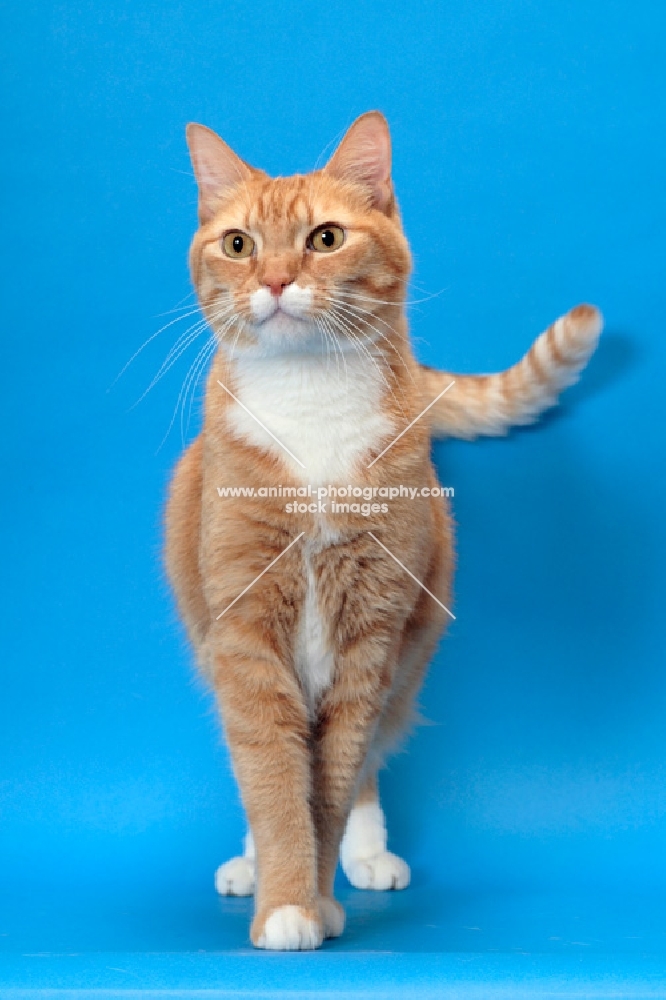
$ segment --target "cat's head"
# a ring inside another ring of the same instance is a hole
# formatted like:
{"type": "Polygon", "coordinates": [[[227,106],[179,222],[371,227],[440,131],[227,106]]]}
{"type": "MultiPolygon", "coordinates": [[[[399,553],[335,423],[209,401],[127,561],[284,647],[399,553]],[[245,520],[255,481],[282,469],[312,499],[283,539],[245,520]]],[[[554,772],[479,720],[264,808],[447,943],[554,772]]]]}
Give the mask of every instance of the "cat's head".
{"type": "Polygon", "coordinates": [[[198,296],[220,343],[238,350],[263,353],[328,351],[328,339],[334,336],[343,347],[385,338],[390,325],[384,317],[402,303],[411,264],[408,246],[402,230],[391,181],[391,148],[387,122],[379,112],[370,112],[355,120],[325,168],[305,175],[273,178],[244,162],[214,132],[198,124],[188,125],[187,138],[199,192],[199,227],[191,247],[191,269],[198,296]]]}

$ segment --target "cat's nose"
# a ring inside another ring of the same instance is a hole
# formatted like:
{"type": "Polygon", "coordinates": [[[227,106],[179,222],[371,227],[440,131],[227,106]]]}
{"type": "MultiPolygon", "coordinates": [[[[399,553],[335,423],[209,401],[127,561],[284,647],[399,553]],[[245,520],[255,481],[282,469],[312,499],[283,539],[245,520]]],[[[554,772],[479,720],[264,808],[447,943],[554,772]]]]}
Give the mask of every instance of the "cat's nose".
{"type": "Polygon", "coordinates": [[[295,270],[287,261],[273,258],[266,261],[261,268],[258,276],[263,286],[269,290],[274,297],[279,298],[286,287],[294,282],[295,270]]]}
{"type": "Polygon", "coordinates": [[[268,288],[273,296],[278,297],[281,295],[285,288],[293,282],[293,279],[285,275],[281,276],[271,276],[271,278],[265,278],[264,282],[264,286],[268,288]]]}

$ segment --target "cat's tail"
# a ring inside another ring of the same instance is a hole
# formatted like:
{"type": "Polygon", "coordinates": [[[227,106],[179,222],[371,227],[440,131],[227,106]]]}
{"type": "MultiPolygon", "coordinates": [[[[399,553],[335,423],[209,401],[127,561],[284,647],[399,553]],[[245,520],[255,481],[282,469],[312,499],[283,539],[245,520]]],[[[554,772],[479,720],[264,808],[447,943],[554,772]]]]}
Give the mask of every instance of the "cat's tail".
{"type": "Polygon", "coordinates": [[[512,426],[532,423],[545,409],[555,404],[561,390],[575,382],[597,345],[603,325],[601,313],[592,305],[579,305],[558,320],[536,339],[529,351],[517,364],[499,373],[484,375],[458,375],[422,366],[424,382],[424,399],[433,399],[452,382],[451,386],[428,411],[433,436],[471,439],[479,435],[504,435],[512,426]]]}

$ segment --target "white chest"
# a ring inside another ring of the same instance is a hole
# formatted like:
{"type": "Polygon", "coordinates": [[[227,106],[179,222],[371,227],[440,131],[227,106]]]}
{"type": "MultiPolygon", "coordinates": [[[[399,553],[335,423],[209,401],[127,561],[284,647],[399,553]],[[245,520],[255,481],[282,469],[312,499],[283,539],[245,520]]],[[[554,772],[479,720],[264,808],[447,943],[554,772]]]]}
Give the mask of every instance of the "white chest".
{"type": "MultiPolygon", "coordinates": [[[[291,474],[303,483],[315,485],[353,484],[372,452],[379,450],[396,432],[393,422],[380,406],[384,381],[370,359],[350,355],[336,364],[334,357],[242,358],[235,363],[233,377],[234,393],[242,405],[236,403],[228,408],[229,430],[246,441],[270,452],[286,464],[291,474]]],[[[310,542],[304,540],[305,596],[295,648],[295,664],[311,717],[322,694],[331,683],[334,670],[334,657],[329,638],[329,623],[322,620],[311,559],[310,542]]],[[[279,483],[265,483],[270,487],[279,483]]]]}
{"type": "Polygon", "coordinates": [[[384,384],[380,372],[369,359],[352,354],[337,363],[333,356],[302,356],[267,358],[241,358],[234,366],[235,393],[243,406],[235,404],[228,409],[229,430],[251,443],[273,453],[286,463],[291,473],[304,483],[315,485],[348,482],[364,458],[395,433],[393,422],[380,406],[384,384]]]}

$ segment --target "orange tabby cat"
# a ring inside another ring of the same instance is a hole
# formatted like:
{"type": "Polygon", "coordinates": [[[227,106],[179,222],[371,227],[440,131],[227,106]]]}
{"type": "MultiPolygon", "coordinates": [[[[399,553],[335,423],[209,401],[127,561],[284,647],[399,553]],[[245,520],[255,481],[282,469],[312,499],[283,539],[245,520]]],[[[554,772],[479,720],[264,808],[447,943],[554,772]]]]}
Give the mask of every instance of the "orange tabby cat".
{"type": "Polygon", "coordinates": [[[521,363],[496,376],[456,376],[419,366],[410,348],[404,304],[411,259],[391,184],[389,131],[382,115],[372,111],[354,122],[326,167],[308,175],[273,179],[243,162],[213,131],[190,124],[187,135],[199,192],[200,227],[191,247],[191,269],[199,300],[219,343],[207,384],[204,429],[183,455],[174,474],[166,517],[167,568],[199,663],[214,687],[250,827],[244,855],[220,867],[216,880],[220,893],[257,893],[251,940],[267,949],[311,949],[343,931],[345,913],[332,896],[338,856],[353,885],[378,889],[407,886],[410,868],[389,851],[377,789],[377,769],[410,722],[415,695],[450,614],[454,535],[446,502],[438,496],[429,437],[499,434],[536,418],[577,375],[596,346],[602,323],[597,309],[580,305],[541,335],[521,363]],[[378,501],[341,504],[317,498],[317,489],[332,486],[378,501]],[[285,494],[310,485],[307,502],[285,502],[285,494]],[[226,487],[242,487],[249,496],[224,497],[226,487]]]}

